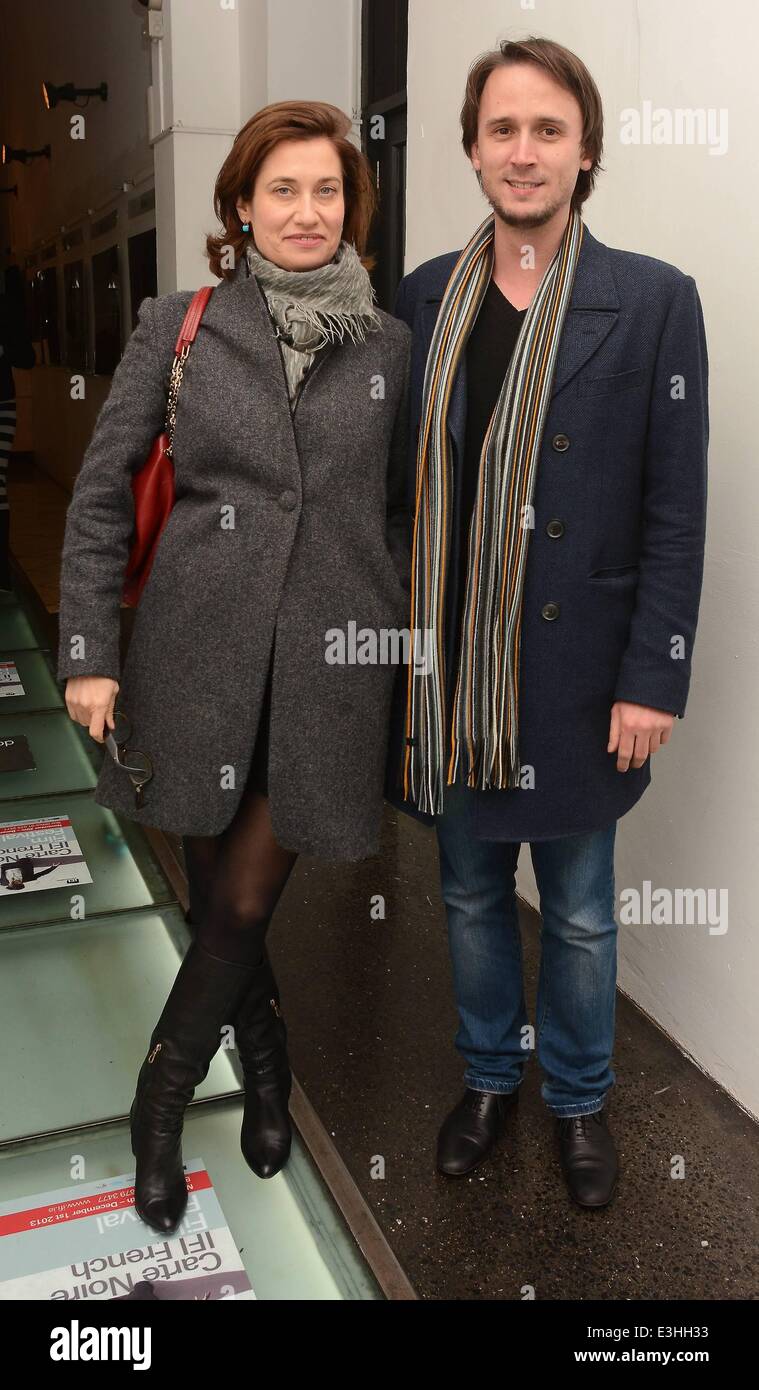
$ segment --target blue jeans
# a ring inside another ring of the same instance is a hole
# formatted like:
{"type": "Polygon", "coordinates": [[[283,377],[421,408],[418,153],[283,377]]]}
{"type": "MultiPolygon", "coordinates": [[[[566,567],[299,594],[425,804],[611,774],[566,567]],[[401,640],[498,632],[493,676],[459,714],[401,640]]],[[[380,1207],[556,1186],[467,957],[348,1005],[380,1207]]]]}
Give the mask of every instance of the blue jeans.
{"type": "MultiPolygon", "coordinates": [[[[536,1052],[545,1077],[540,1092],[548,1108],[559,1117],[599,1111],[616,1079],[610,1063],[614,1039],[616,988],[616,942],[614,856],[616,821],[605,830],[530,844],[542,915],[541,955],[536,1014],[536,1052]]],[[[442,894],[446,909],[450,952],[460,1024],[454,1043],[466,1062],[465,1085],[476,1090],[507,1093],[522,1081],[531,1046],[522,975],[522,951],[515,892],[515,875],[520,843],[478,840],[473,834],[471,791],[459,782],[444,788],[444,813],[436,818],[442,894]]]]}

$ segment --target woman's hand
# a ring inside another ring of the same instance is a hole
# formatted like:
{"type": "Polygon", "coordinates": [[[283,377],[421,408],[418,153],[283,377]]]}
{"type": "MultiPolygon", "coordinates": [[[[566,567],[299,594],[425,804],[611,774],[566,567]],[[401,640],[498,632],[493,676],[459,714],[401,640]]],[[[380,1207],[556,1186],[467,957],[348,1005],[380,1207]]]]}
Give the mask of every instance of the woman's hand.
{"type": "Polygon", "coordinates": [[[64,697],[67,709],[72,719],[88,728],[89,733],[96,741],[104,742],[104,724],[106,720],[110,731],[115,727],[114,710],[115,699],[120,687],[118,682],[111,678],[96,676],[82,676],[68,679],[64,697]]]}

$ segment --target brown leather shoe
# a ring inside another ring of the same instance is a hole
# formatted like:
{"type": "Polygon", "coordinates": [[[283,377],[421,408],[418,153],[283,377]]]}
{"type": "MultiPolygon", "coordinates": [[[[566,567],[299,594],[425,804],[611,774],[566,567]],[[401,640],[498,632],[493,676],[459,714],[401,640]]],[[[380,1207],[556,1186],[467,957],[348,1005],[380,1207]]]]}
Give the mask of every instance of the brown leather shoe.
{"type": "Polygon", "coordinates": [[[554,1117],[555,1129],[559,1143],[561,1165],[570,1194],[577,1203],[584,1207],[603,1207],[610,1202],[615,1193],[618,1174],[618,1159],[613,1139],[607,1127],[604,1109],[592,1113],[569,1117],[554,1117]]]}
{"type": "Polygon", "coordinates": [[[504,1132],[507,1114],[516,1106],[518,1099],[518,1087],[506,1094],[480,1091],[467,1087],[462,1098],[446,1118],[439,1132],[437,1148],[437,1169],[448,1176],[463,1176],[474,1170],[490,1153],[504,1132]]]}

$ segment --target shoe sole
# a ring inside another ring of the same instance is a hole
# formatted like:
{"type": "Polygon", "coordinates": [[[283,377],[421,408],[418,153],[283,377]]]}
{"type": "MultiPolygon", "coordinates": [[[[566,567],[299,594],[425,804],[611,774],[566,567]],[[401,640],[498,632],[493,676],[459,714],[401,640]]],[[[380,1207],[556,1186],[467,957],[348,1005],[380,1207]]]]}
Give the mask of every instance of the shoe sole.
{"type": "Polygon", "coordinates": [[[497,1147],[501,1140],[497,1140],[491,1148],[478,1159],[468,1168],[456,1171],[450,1171],[436,1164],[436,1171],[448,1178],[454,1179],[466,1177],[490,1159],[496,1156],[497,1147]]]}

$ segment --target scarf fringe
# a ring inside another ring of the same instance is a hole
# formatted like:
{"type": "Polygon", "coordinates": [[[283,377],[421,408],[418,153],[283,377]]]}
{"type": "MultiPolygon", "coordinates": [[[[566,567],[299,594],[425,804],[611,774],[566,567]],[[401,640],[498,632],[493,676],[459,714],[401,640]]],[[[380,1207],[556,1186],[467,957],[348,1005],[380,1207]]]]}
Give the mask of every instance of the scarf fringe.
{"type": "MultiPolygon", "coordinates": [[[[381,327],[379,316],[373,311],[358,315],[313,309],[303,304],[297,304],[298,316],[313,327],[322,331],[322,341],[309,347],[306,351],[316,351],[328,342],[343,342],[346,332],[352,341],[366,342],[367,331],[378,331],[381,327]]],[[[271,295],[273,312],[279,320],[275,307],[279,308],[280,304],[291,307],[281,296],[271,295]]]]}

